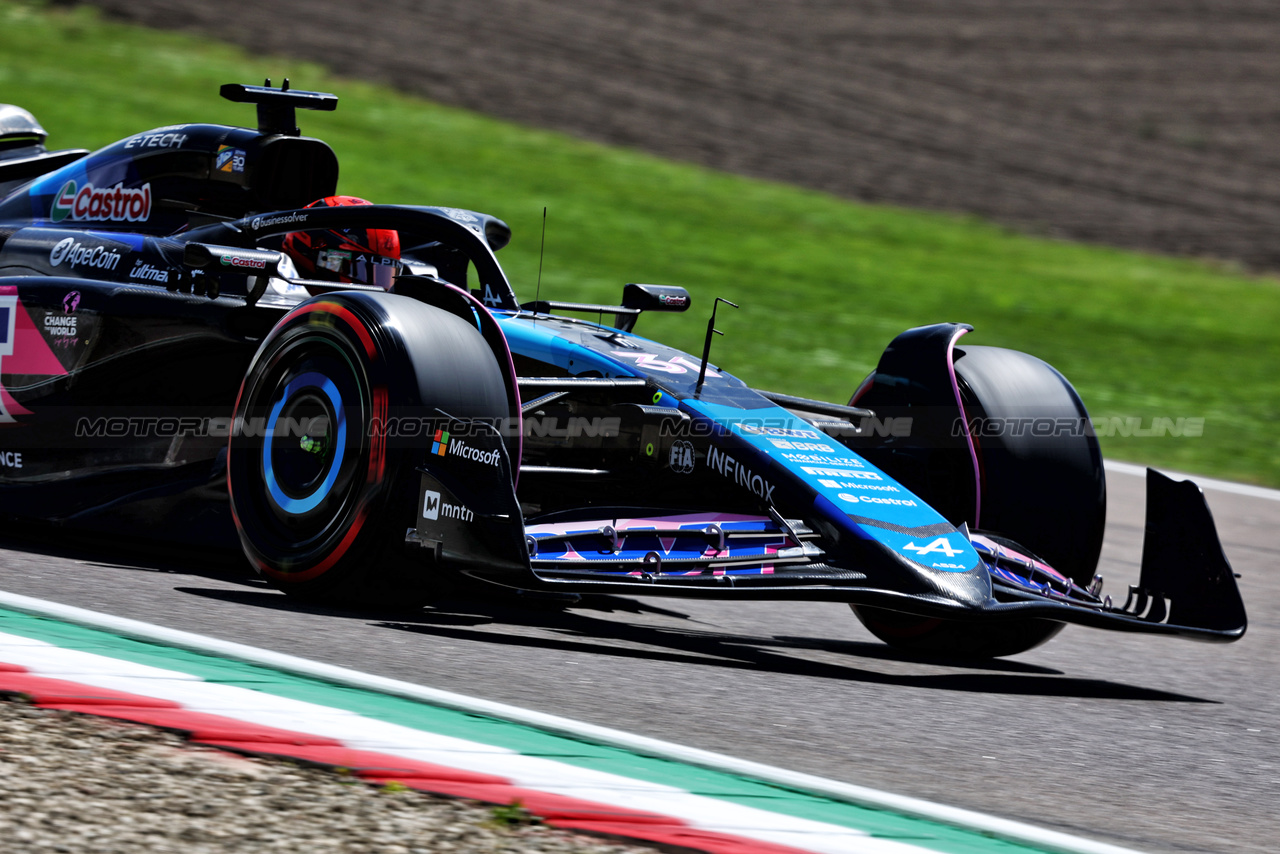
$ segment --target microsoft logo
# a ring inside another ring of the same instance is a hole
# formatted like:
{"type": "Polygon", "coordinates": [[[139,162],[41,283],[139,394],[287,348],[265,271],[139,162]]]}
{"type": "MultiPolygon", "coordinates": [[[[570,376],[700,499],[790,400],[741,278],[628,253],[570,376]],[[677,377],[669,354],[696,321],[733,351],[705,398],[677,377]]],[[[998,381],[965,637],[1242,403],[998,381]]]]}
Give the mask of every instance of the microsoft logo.
{"type": "Polygon", "coordinates": [[[449,432],[442,429],[436,431],[431,453],[434,455],[445,456],[447,452],[449,437],[449,432]]]}

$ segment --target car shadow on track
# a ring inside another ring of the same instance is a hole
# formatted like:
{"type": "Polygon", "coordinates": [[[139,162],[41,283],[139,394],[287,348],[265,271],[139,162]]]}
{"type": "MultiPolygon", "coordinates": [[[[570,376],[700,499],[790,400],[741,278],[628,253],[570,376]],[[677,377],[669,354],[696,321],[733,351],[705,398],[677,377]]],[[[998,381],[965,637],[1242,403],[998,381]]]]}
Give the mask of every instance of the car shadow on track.
{"type": "Polygon", "coordinates": [[[679,624],[687,615],[618,596],[588,596],[567,610],[542,602],[447,600],[414,615],[343,609],[300,603],[274,591],[179,588],[182,592],[259,607],[360,619],[380,628],[459,641],[761,672],[849,682],[989,694],[1168,702],[1215,703],[1207,699],[1102,680],[1065,677],[1059,671],[1014,660],[965,661],[913,655],[878,644],[801,637],[738,635],[679,624]],[[832,660],[832,654],[901,664],[918,672],[886,673],[832,660]],[[636,620],[654,618],[676,621],[668,625],[643,625],[636,620]],[[922,667],[943,672],[918,673],[922,667]]]}
{"type": "Polygon", "coordinates": [[[640,626],[567,614],[558,619],[538,622],[562,636],[551,637],[492,632],[429,621],[420,622],[390,621],[378,624],[386,628],[456,640],[602,655],[860,683],[989,694],[1145,701],[1211,703],[1218,701],[1101,680],[1064,677],[1046,668],[1006,661],[966,662],[906,655],[874,644],[838,643],[802,638],[737,636],[720,633],[640,626]],[[815,650],[840,652],[866,658],[951,669],[979,669],[998,672],[936,673],[887,673],[802,656],[815,650]]]}
{"type": "Polygon", "coordinates": [[[233,583],[257,586],[265,583],[256,575],[240,553],[228,549],[194,548],[183,545],[142,541],[124,536],[116,537],[72,531],[39,524],[17,529],[10,523],[0,529],[0,551],[11,553],[9,563],[23,559],[59,558],[96,566],[127,571],[160,573],[207,578],[233,583]]]}
{"type": "Polygon", "coordinates": [[[882,644],[787,636],[732,635],[722,631],[698,629],[685,613],[618,596],[586,596],[566,609],[564,599],[511,596],[447,599],[416,613],[345,608],[304,603],[269,588],[234,554],[132,546],[128,541],[105,544],[100,538],[89,542],[18,535],[6,530],[0,536],[0,547],[33,557],[53,555],[131,571],[158,572],[235,584],[235,588],[174,587],[177,592],[262,608],[358,620],[385,629],[465,641],[800,676],[831,680],[993,694],[1174,702],[1217,703],[1213,700],[1099,680],[1064,677],[1060,671],[1011,660],[966,661],[923,656],[895,650],[882,644]],[[918,672],[884,673],[832,660],[833,655],[905,666],[918,672]],[[665,620],[668,625],[645,625],[643,620],[665,620]],[[511,632],[515,626],[529,630],[524,633],[511,632]],[[502,627],[503,631],[485,630],[486,626],[502,627]],[[920,673],[921,668],[944,671],[920,673]]]}

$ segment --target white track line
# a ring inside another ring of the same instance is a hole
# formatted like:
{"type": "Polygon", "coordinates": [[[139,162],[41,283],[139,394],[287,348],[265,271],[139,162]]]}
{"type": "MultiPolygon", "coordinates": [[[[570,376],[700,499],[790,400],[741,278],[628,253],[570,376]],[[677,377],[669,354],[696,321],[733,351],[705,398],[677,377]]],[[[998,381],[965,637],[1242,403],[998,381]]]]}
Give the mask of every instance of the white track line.
{"type": "MultiPolygon", "coordinates": [[[[868,807],[886,809],[1068,854],[1136,854],[1130,850],[1006,819],[792,771],[556,716],[396,680],[279,653],[7,592],[0,592],[0,607],[46,616],[119,634],[234,659],[341,684],[520,723],[553,732],[710,769],[748,777],[868,807]]],[[[277,720],[261,722],[279,727],[277,720]]]]}
{"type": "Polygon", "coordinates": [[[478,742],[439,735],[413,727],[389,723],[325,705],[276,696],[268,691],[206,681],[185,673],[119,660],[106,655],[13,643],[19,636],[0,632],[0,660],[26,667],[35,676],[63,677],[73,673],[76,683],[173,701],[192,711],[226,715],[234,718],[337,739],[349,748],[368,750],[501,777],[519,787],[675,817],[692,827],[787,845],[817,854],[935,854],[937,850],[895,840],[874,838],[865,830],[797,817],[700,795],[675,786],[653,783],[603,771],[589,769],[478,742]]]}
{"type": "MultiPolygon", "coordinates": [[[[1176,480],[1191,480],[1203,489],[1208,489],[1280,502],[1280,490],[1209,478],[1198,475],[1175,472],[1163,469],[1156,469],[1166,476],[1176,480]]],[[[1145,478],[1147,466],[1114,461],[1104,460],[1104,468],[1109,473],[1136,476],[1145,478]]]]}

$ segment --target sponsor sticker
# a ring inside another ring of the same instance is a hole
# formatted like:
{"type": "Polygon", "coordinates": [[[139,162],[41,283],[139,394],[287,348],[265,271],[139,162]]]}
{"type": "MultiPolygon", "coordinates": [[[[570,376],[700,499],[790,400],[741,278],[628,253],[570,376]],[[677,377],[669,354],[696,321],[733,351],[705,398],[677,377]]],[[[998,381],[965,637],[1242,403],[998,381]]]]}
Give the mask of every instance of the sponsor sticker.
{"type": "Polygon", "coordinates": [[[449,456],[455,456],[470,461],[496,467],[499,463],[500,453],[497,448],[486,451],[467,444],[459,440],[455,439],[450,443],[448,452],[449,456]]]}
{"type": "Polygon", "coordinates": [[[124,147],[128,149],[141,148],[173,148],[182,146],[188,138],[187,134],[171,132],[148,132],[134,137],[125,143],[124,147]]]}
{"type": "Polygon", "coordinates": [[[234,268],[241,268],[259,270],[265,270],[267,265],[265,259],[257,258],[243,257],[229,253],[225,253],[220,256],[220,263],[225,266],[230,266],[234,268]]]}
{"type": "Polygon", "coordinates": [[[838,467],[859,466],[859,462],[850,458],[812,453],[802,453],[791,451],[787,451],[780,454],[783,459],[796,463],[820,466],[838,467]]]}
{"type": "Polygon", "coordinates": [[[817,439],[821,438],[820,434],[813,430],[777,427],[769,427],[748,423],[739,424],[741,433],[753,435],[763,435],[772,437],[817,439]]]}
{"type": "Polygon", "coordinates": [[[431,454],[441,456],[446,456],[449,440],[449,432],[441,429],[436,431],[431,454]]]}
{"type": "Polygon", "coordinates": [[[69,291],[62,300],[63,314],[52,312],[46,314],[43,323],[45,333],[53,339],[55,344],[67,339],[75,339],[78,334],[77,318],[75,312],[81,300],[81,295],[79,291],[69,291]]]}
{"type": "Polygon", "coordinates": [[[476,215],[468,211],[460,209],[446,207],[436,208],[453,220],[464,223],[476,223],[480,221],[476,215]]]}
{"type": "Polygon", "coordinates": [[[856,495],[842,492],[837,496],[844,501],[854,503],[867,503],[871,504],[915,507],[919,505],[915,500],[893,498],[871,495],[856,495]]]}
{"type": "Polygon", "coordinates": [[[753,493],[766,501],[772,501],[772,495],[775,487],[761,475],[755,472],[724,452],[713,446],[708,449],[707,465],[722,476],[753,493]]]}
{"type": "Polygon", "coordinates": [[[139,259],[135,263],[130,273],[129,278],[134,280],[158,282],[167,284],[169,281],[169,272],[158,268],[139,259]]]}
{"type": "Polygon", "coordinates": [[[474,521],[474,512],[465,506],[452,504],[445,502],[439,492],[428,490],[424,491],[423,518],[432,521],[437,521],[442,517],[446,519],[467,522],[474,521]]]}
{"type": "Polygon", "coordinates": [[[843,460],[842,468],[832,468],[805,466],[800,467],[807,474],[822,477],[856,477],[860,475],[849,469],[863,469],[865,464],[861,461],[854,459],[843,460]]]}
{"type": "Polygon", "coordinates": [[[145,184],[140,188],[125,188],[121,182],[110,188],[100,188],[89,182],[82,186],[75,180],[69,180],[59,190],[55,197],[49,216],[54,223],[66,220],[82,221],[143,222],[149,218],[152,201],[150,183],[145,184]]]}
{"type": "MultiPolygon", "coordinates": [[[[900,491],[898,487],[886,484],[869,484],[850,481],[840,481],[828,479],[819,479],[819,484],[824,487],[832,489],[852,489],[896,492],[900,491]]],[[[870,474],[868,473],[857,473],[860,474],[870,474]]]]}
{"type": "Polygon", "coordinates": [[[85,243],[69,236],[58,242],[50,251],[49,262],[51,267],[58,267],[64,264],[73,269],[81,267],[109,271],[115,271],[122,257],[120,251],[100,244],[85,243]]]}
{"type": "Polygon", "coordinates": [[[787,450],[796,451],[831,452],[836,449],[829,445],[818,442],[800,442],[783,439],[769,437],[768,440],[774,447],[787,450]]]}
{"type": "Polygon", "coordinates": [[[300,213],[275,216],[262,216],[254,217],[250,224],[251,228],[255,230],[281,224],[286,224],[306,222],[309,215],[300,213]]]}
{"type": "Polygon", "coordinates": [[[225,145],[220,145],[215,154],[215,170],[226,173],[241,173],[245,171],[246,154],[244,150],[225,145]]]}

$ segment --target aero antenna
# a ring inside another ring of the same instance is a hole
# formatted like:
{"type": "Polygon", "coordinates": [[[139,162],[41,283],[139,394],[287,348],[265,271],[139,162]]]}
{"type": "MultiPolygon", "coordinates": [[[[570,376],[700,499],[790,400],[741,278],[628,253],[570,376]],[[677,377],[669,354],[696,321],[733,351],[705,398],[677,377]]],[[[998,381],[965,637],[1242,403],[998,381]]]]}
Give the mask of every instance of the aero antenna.
{"type": "Polygon", "coordinates": [[[719,304],[724,303],[736,309],[740,307],[737,304],[722,298],[716,297],[708,324],[698,379],[695,388],[694,394],[695,398],[700,394],[705,378],[713,334],[724,335],[721,331],[715,328],[715,315],[719,304]]]}
{"type": "Polygon", "coordinates": [[[535,300],[533,310],[536,317],[537,312],[538,302],[540,298],[540,284],[545,248],[545,239],[547,212],[546,206],[544,206],[542,220],[542,231],[540,249],[539,263],[536,288],[535,293],[535,300]]]}

